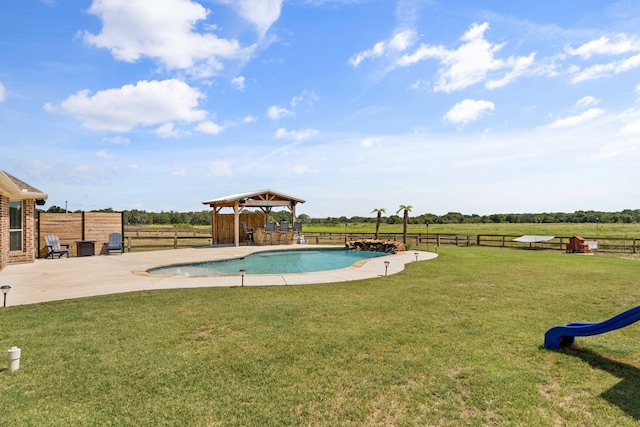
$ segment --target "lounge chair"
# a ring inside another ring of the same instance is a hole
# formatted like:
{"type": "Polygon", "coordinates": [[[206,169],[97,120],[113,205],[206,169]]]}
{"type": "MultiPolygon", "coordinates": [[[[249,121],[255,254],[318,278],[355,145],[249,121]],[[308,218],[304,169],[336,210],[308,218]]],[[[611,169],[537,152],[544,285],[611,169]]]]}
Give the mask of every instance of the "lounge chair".
{"type": "Polygon", "coordinates": [[[243,234],[244,232],[245,240],[245,241],[253,243],[254,237],[254,231],[248,229],[245,222],[243,222],[241,223],[243,234]]]}
{"type": "Polygon", "coordinates": [[[104,243],[107,255],[109,255],[111,251],[119,251],[122,255],[124,251],[124,244],[121,233],[111,233],[109,236],[109,242],[104,243]]]}
{"type": "Polygon", "coordinates": [[[45,241],[48,252],[45,258],[51,256],[52,260],[54,257],[54,255],[58,255],[58,259],[59,258],[66,254],[67,258],[69,257],[70,244],[61,245],[59,239],[57,235],[50,234],[45,236],[45,241]],[[61,248],[64,246],[65,248],[61,248]]]}

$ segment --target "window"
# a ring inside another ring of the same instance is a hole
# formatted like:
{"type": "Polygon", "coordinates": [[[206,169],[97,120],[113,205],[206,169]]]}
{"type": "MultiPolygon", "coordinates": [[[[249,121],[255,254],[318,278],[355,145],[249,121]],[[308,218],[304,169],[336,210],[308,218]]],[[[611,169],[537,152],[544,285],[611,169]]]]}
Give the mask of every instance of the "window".
{"type": "Polygon", "coordinates": [[[10,203],[10,251],[22,251],[23,233],[22,226],[23,228],[22,201],[15,201],[11,200],[10,203]]]}

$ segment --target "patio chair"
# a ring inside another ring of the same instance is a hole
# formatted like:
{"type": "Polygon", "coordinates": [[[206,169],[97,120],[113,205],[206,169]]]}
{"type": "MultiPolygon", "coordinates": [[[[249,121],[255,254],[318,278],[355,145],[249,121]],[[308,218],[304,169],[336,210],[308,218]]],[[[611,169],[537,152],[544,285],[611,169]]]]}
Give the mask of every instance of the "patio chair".
{"type": "Polygon", "coordinates": [[[271,221],[267,221],[265,226],[263,240],[263,245],[265,244],[267,236],[269,236],[270,242],[270,244],[273,244],[272,237],[273,233],[275,230],[275,223],[271,221]]]}
{"type": "Polygon", "coordinates": [[[111,233],[109,236],[109,242],[104,243],[107,255],[109,255],[111,251],[117,251],[123,254],[124,250],[124,244],[121,233],[111,233]]]}
{"type": "Polygon", "coordinates": [[[244,232],[245,240],[245,241],[253,243],[254,239],[254,231],[248,229],[245,222],[243,222],[241,223],[243,234],[244,232]]]}
{"type": "Polygon", "coordinates": [[[45,236],[45,241],[48,252],[45,258],[51,256],[52,260],[54,257],[54,255],[58,255],[58,258],[61,258],[61,256],[66,254],[67,258],[69,257],[69,251],[70,245],[68,244],[61,245],[59,239],[57,235],[50,234],[45,236]],[[61,248],[64,246],[65,248],[61,248]]]}
{"type": "Polygon", "coordinates": [[[279,225],[279,233],[278,243],[280,243],[280,239],[284,236],[285,244],[287,244],[287,233],[289,229],[288,222],[286,221],[281,221],[279,225]]]}

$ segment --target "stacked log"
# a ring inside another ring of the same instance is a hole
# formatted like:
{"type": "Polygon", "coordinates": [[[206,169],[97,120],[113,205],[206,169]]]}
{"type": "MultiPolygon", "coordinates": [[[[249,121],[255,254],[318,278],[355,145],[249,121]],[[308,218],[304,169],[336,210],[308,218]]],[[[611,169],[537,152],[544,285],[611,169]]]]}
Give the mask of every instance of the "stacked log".
{"type": "Polygon", "coordinates": [[[357,241],[350,241],[346,243],[346,247],[351,250],[362,251],[383,252],[387,253],[394,254],[398,252],[406,251],[406,247],[402,242],[394,241],[368,240],[359,240],[357,241]]]}

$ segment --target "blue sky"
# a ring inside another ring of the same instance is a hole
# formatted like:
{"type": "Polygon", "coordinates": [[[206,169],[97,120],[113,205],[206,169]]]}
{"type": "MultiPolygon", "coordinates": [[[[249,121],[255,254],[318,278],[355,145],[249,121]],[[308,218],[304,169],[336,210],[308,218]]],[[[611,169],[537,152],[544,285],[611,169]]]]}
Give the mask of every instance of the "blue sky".
{"type": "Polygon", "coordinates": [[[413,214],[458,212],[473,214],[637,209],[640,195],[640,1],[602,1],[320,0],[24,0],[0,2],[0,167],[50,195],[46,208],[55,205],[81,211],[101,208],[188,211],[206,209],[200,202],[230,194],[269,189],[307,200],[297,211],[313,216],[368,216],[374,208],[385,208],[390,215],[402,205],[413,205],[413,214]]]}

